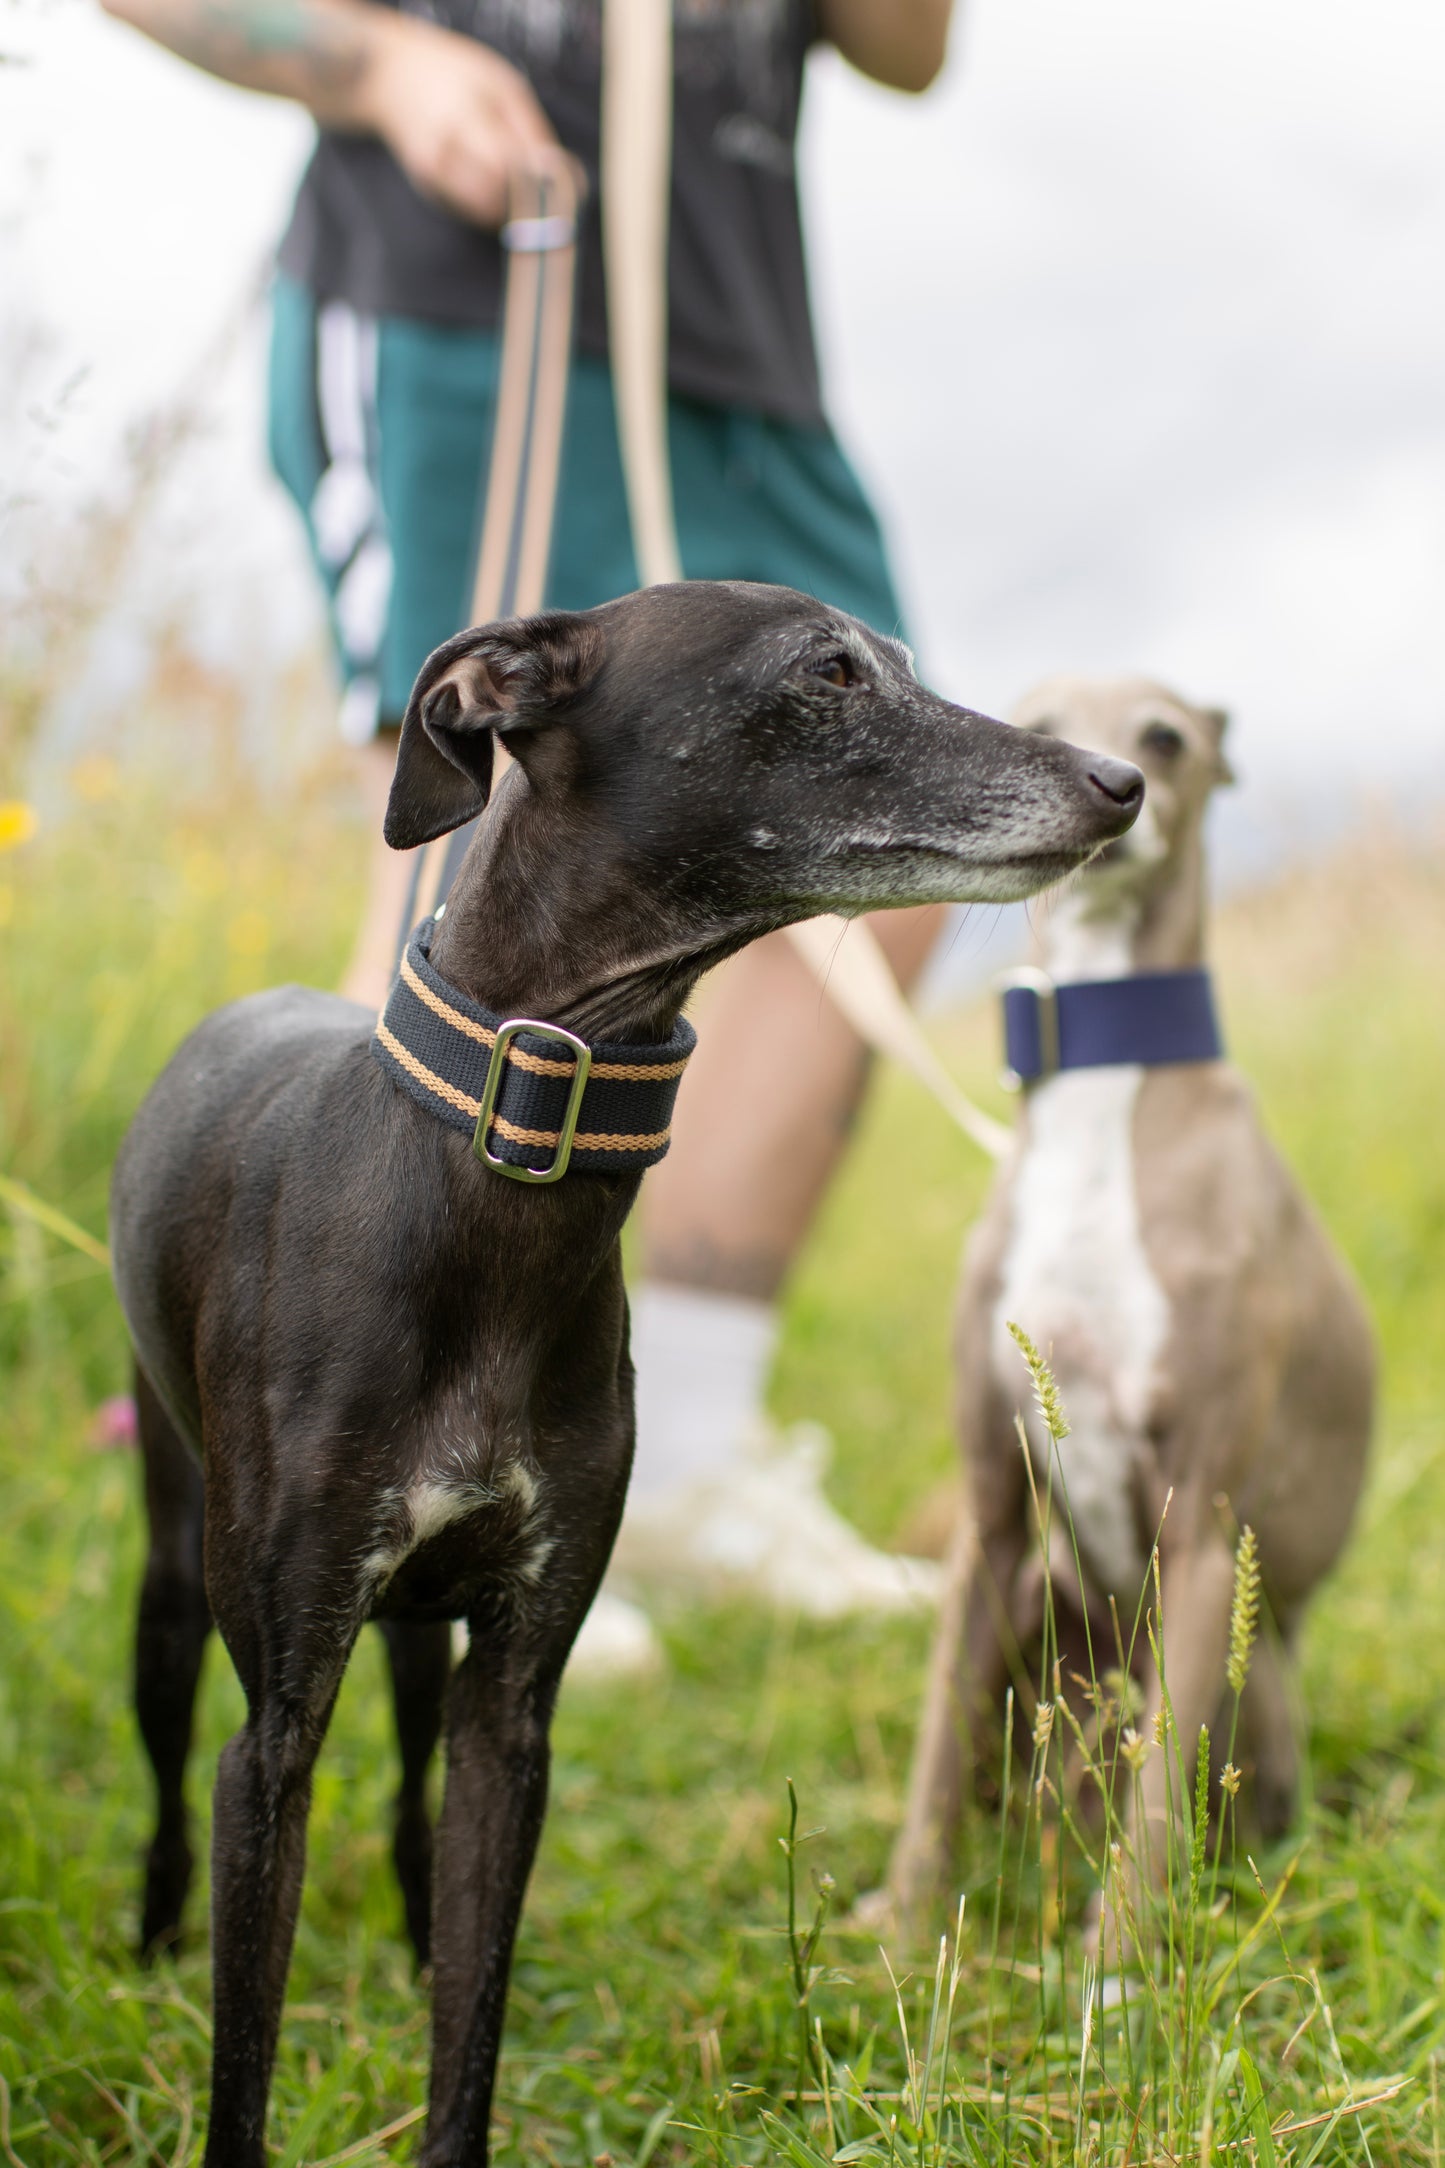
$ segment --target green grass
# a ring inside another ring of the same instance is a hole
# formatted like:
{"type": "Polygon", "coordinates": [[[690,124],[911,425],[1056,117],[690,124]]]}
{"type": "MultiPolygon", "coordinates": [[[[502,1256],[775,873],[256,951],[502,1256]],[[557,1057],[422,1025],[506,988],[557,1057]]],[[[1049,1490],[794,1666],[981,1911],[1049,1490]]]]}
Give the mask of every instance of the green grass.
{"type": "MultiPolygon", "coordinates": [[[[1445,879],[1388,836],[1225,913],[1218,944],[1229,1033],[1280,1139],[1371,1294],[1385,1358],[1384,1402],[1373,1478],[1356,1543],[1311,1617],[1303,1664],[1312,1731],[1311,1796],[1296,1837],[1266,1857],[1204,1860],[1195,1900],[1178,1899],[1179,1964],[1082,2038],[1080,1921],[1090,1877],[1020,1768],[1011,1819],[968,1830],[963,1925],[935,2004],[935,1951],[891,1950],[899,1990],[873,1943],[836,1922],[880,1872],[897,1816],[927,1634],[921,1625],[799,1626],[743,1611],[667,1617],[668,1673],[647,1683],[564,1690],[551,1810],[518,1950],[496,2120],[500,2161],[1077,2162],[1439,2163],[1445,2143],[1436,2074],[1445,2039],[1445,1597],[1437,1564],[1445,1518],[1445,1058],[1438,999],[1445,879]],[[786,1852],[791,1777],[809,1840],[786,1852]],[[837,1885],[814,1947],[815,1876],[837,1885]],[[797,1881],[795,1943],[786,1936],[789,1872],[797,1881]]],[[[128,1710],[129,1624],[142,1542],[134,1464],[88,1442],[93,1408],[127,1381],[123,1336],[103,1272],[21,1211],[0,1212],[0,2153],[13,2164],[186,2162],[199,2157],[208,2063],[204,1888],[193,1893],[193,1939],[177,1963],[142,1972],[130,1956],[149,1793],[128,1710]]],[[[217,761],[179,807],[136,770],[89,762],[35,840],[0,860],[0,1169],[99,1235],[110,1157],[137,1098],[184,1028],[218,1000],[278,978],[334,979],[356,907],[362,841],[337,776],[321,770],[270,796],[217,761]]],[[[775,1407],[827,1423],[836,1440],[835,1499],[876,1537],[895,1535],[949,1467],[947,1322],[960,1242],[988,1172],[906,1079],[885,1077],[791,1293],[775,1407]]],[[[393,1760],[377,1643],[364,1638],[317,1774],[308,1880],[273,2101],[273,2153],[283,2163],[410,2158],[412,2132],[365,2145],[424,2098],[425,1999],[411,1975],[385,1849],[393,1760]]],[[[237,1688],[217,1648],[203,1688],[193,1795],[202,1813],[218,1749],[240,1716],[237,1688]]],[[[992,1021],[980,1012],[944,1034],[964,1084],[994,1104],[992,1021]]]]}

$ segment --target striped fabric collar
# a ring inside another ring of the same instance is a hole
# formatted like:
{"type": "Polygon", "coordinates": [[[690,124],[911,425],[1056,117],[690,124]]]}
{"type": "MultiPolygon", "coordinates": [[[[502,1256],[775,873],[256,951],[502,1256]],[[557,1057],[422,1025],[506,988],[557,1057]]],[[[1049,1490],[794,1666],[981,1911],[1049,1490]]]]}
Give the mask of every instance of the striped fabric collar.
{"type": "Polygon", "coordinates": [[[504,1019],[473,1002],[439,975],[429,961],[436,919],[427,919],[413,933],[371,1043],[372,1055],[402,1090],[444,1122],[471,1135],[476,1156],[498,1172],[524,1182],[550,1182],[572,1172],[611,1172],[645,1168],[666,1155],[675,1093],[697,1038],[686,1018],[679,1018],[666,1044],[632,1045],[585,1041],[558,1026],[528,1018],[504,1019]]]}

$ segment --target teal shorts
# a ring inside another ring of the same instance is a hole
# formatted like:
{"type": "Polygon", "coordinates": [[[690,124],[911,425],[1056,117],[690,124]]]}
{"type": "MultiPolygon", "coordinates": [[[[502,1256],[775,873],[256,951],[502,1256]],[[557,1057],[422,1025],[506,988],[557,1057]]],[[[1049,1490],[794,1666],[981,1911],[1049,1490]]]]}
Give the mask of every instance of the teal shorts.
{"type": "MultiPolygon", "coordinates": [[[[305,289],[283,278],[275,286],[270,371],[270,450],[275,469],[303,512],[327,594],[344,685],[342,732],[357,742],[398,721],[425,656],[466,622],[498,376],[496,333],[400,318],[365,318],[341,303],[317,306],[305,289]]],[[[853,470],[830,432],[675,396],[669,401],[669,436],[681,557],[687,578],[735,578],[788,585],[815,595],[887,634],[902,635],[901,615],[879,528],[853,470]]],[[[549,607],[585,609],[637,587],[608,366],[594,357],[577,356],[572,372],[547,594],[549,607]]]]}

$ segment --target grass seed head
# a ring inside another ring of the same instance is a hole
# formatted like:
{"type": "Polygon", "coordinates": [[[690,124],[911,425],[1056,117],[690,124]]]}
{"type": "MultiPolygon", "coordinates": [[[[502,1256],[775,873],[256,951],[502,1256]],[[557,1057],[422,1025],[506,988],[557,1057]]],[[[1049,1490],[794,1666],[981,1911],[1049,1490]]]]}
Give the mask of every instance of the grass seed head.
{"type": "Polygon", "coordinates": [[[1040,1414],[1055,1445],[1067,1437],[1070,1429],[1056,1381],[1048,1364],[1023,1328],[1013,1321],[1009,1321],[1008,1330],[1018,1346],[1030,1373],[1040,1414]]]}
{"type": "Polygon", "coordinates": [[[1230,1690],[1237,1696],[1242,1693],[1247,1678],[1251,1652],[1257,1634],[1260,1591],[1260,1577],[1256,1536],[1251,1527],[1244,1526],[1236,1552],[1234,1590],[1231,1616],[1227,1679],[1230,1690]]]}

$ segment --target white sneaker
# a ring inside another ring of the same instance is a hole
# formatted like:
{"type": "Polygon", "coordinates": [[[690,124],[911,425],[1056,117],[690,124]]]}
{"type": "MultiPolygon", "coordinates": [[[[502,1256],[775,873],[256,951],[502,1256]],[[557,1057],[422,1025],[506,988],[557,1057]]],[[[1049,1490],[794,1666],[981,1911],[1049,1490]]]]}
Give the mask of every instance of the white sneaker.
{"type": "Polygon", "coordinates": [[[814,1424],[796,1424],[783,1435],[762,1433],[725,1473],[629,1501],[614,1553],[613,1570],[648,1587],[666,1588],[702,1600],[747,1596],[822,1620],[860,1612],[894,1612],[924,1608],[937,1602],[942,1576],[936,1564],[875,1551],[828,1503],[821,1484],[831,1450],[827,1434],[814,1424]]]}
{"type": "MultiPolygon", "coordinates": [[[[570,1652],[565,1674],[568,1679],[590,1682],[656,1673],[665,1667],[666,1659],[662,1644],[647,1614],[636,1604],[604,1587],[596,1596],[570,1652]]],[[[453,1663],[460,1663],[467,1653],[469,1638],[465,1621],[454,1621],[452,1632],[453,1663]]]]}
{"type": "Polygon", "coordinates": [[[663,1668],[665,1660],[661,1642],[649,1618],[640,1607],[605,1588],[598,1593],[575,1642],[566,1669],[567,1679],[591,1682],[655,1673],[663,1668]]]}

